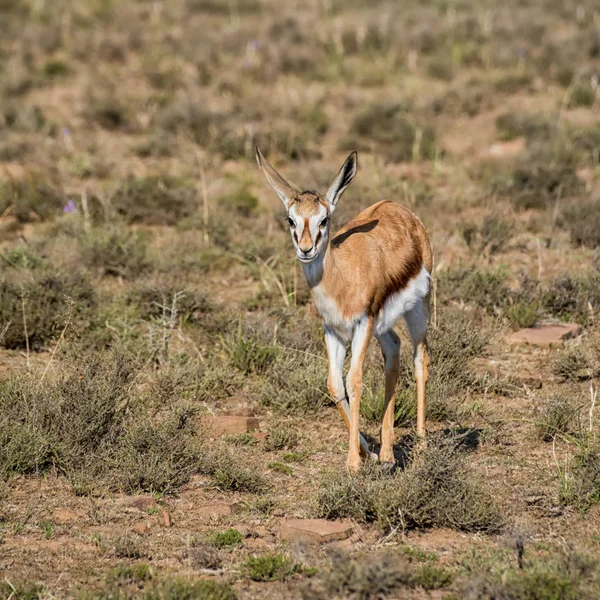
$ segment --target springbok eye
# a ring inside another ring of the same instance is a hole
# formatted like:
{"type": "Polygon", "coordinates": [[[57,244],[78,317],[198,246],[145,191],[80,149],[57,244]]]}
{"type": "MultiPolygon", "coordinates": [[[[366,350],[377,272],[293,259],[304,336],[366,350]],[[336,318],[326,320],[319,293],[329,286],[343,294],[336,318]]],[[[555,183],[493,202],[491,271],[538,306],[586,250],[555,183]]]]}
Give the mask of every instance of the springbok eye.
{"type": "Polygon", "coordinates": [[[325,228],[327,225],[328,221],[328,217],[325,217],[320,223],[320,228],[325,228]]]}
{"type": "Polygon", "coordinates": [[[288,223],[291,228],[295,228],[295,226],[296,226],[294,221],[291,217],[287,219],[288,223]]]}

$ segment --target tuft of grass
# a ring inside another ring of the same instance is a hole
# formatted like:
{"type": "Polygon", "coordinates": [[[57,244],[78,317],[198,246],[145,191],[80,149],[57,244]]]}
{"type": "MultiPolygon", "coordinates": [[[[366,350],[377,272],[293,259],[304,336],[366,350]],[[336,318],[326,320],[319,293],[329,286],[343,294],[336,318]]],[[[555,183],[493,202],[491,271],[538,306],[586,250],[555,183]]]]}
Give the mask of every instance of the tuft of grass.
{"type": "Polygon", "coordinates": [[[584,107],[592,107],[596,101],[597,93],[590,83],[578,82],[572,88],[568,104],[569,108],[584,107]]]}
{"type": "Polygon", "coordinates": [[[293,475],[293,469],[289,466],[280,462],[275,461],[268,463],[267,467],[282,474],[289,475],[293,475]]]}
{"type": "Polygon", "coordinates": [[[212,544],[218,548],[232,548],[237,547],[241,545],[243,541],[243,535],[237,530],[232,528],[222,532],[218,532],[211,536],[210,540],[212,544]]]}
{"type": "Polygon", "coordinates": [[[186,181],[167,175],[136,177],[130,176],[124,180],[111,199],[111,206],[126,222],[134,224],[141,223],[152,225],[175,225],[181,220],[189,217],[196,213],[198,206],[197,192],[195,187],[186,181]]]}
{"type": "Polygon", "coordinates": [[[34,583],[12,584],[5,580],[0,582],[0,600],[42,600],[46,594],[43,586],[34,583]]]}
{"type": "Polygon", "coordinates": [[[535,416],[537,437],[544,441],[551,441],[558,435],[568,433],[571,429],[580,411],[580,404],[579,400],[560,394],[553,394],[544,400],[543,404],[538,409],[535,416]]]}
{"type": "Polygon", "coordinates": [[[565,210],[559,221],[560,225],[569,232],[572,242],[579,246],[583,246],[594,248],[600,247],[600,202],[596,199],[578,201],[565,210]]]}
{"type": "Polygon", "coordinates": [[[587,596],[588,583],[594,579],[596,563],[588,557],[571,552],[567,553],[536,556],[525,562],[522,569],[504,565],[499,568],[497,563],[478,565],[470,572],[474,574],[462,580],[458,588],[458,592],[450,596],[453,600],[463,599],[470,600],[481,599],[485,600],[500,599],[553,600],[576,600],[587,596]]]}
{"type": "Polygon", "coordinates": [[[206,448],[200,459],[198,468],[202,473],[212,476],[215,486],[224,491],[238,491],[254,493],[264,493],[268,488],[267,482],[259,473],[244,466],[236,456],[226,449],[220,448],[216,448],[210,449],[206,448]]]}
{"type": "Polygon", "coordinates": [[[266,554],[259,556],[251,556],[242,565],[244,572],[249,579],[260,582],[281,581],[287,580],[294,574],[301,570],[300,566],[286,556],[279,554],[266,554]]]}
{"type": "Polygon", "coordinates": [[[464,456],[459,452],[454,444],[430,442],[427,448],[410,470],[388,477],[382,476],[377,467],[366,466],[356,475],[345,473],[328,473],[324,478],[315,499],[315,509],[317,516],[331,519],[349,517],[365,522],[376,522],[385,529],[401,528],[405,530],[416,528],[447,527],[462,531],[498,531],[502,523],[502,518],[494,498],[467,466],[464,456]]]}
{"type": "Polygon", "coordinates": [[[135,560],[146,557],[146,553],[142,545],[140,538],[131,533],[126,532],[115,537],[110,540],[104,542],[104,548],[106,552],[116,557],[121,558],[133,559],[135,560]]]}
{"type": "Polygon", "coordinates": [[[228,354],[231,364],[245,375],[256,374],[264,374],[277,356],[277,348],[268,344],[258,332],[244,327],[240,317],[236,330],[228,334],[223,340],[224,347],[228,354]]]}
{"type": "Polygon", "coordinates": [[[97,301],[95,290],[87,277],[81,272],[60,270],[44,264],[27,256],[11,254],[12,265],[3,268],[0,277],[0,323],[8,326],[0,342],[5,348],[25,348],[28,342],[32,349],[41,349],[59,334],[69,317],[73,326],[81,331],[89,326],[97,301]],[[27,326],[27,337],[25,333],[24,318],[27,326]]]}
{"type": "Polygon", "coordinates": [[[123,564],[123,563],[116,566],[107,576],[107,581],[118,580],[116,581],[135,582],[142,582],[149,581],[153,576],[153,570],[148,564],[140,563],[131,565],[123,564]]]}
{"type": "Polygon", "coordinates": [[[564,505],[572,506],[585,513],[591,506],[600,504],[600,452],[597,447],[589,447],[583,446],[578,449],[569,466],[565,466],[565,470],[561,474],[561,487],[560,500],[564,505]]]}
{"type": "Polygon", "coordinates": [[[561,380],[574,382],[587,379],[595,374],[593,367],[592,362],[581,346],[567,346],[557,354],[551,366],[553,374],[561,380]]]}
{"type": "Polygon", "coordinates": [[[283,450],[293,450],[299,444],[299,437],[296,431],[287,425],[285,424],[274,424],[269,427],[264,443],[264,449],[268,452],[283,450]]]}
{"type": "Polygon", "coordinates": [[[306,600],[326,600],[330,598],[346,598],[356,600],[376,600],[380,598],[399,598],[411,593],[410,589],[421,588],[428,590],[446,588],[452,583],[452,575],[446,570],[429,565],[423,565],[415,569],[406,561],[393,554],[377,554],[369,556],[349,556],[341,552],[328,552],[330,563],[327,569],[323,569],[302,591],[302,597],[306,600]]]}
{"type": "Polygon", "coordinates": [[[103,275],[110,275],[133,279],[146,270],[149,265],[147,254],[147,239],[141,232],[135,232],[123,227],[117,226],[106,228],[95,228],[85,234],[82,240],[82,253],[83,261],[90,267],[103,275]]]}
{"type": "Polygon", "coordinates": [[[62,213],[63,208],[67,203],[64,193],[58,189],[46,178],[32,175],[24,179],[0,181],[0,215],[10,206],[13,206],[12,214],[22,223],[51,219],[62,213]]]}
{"type": "Polygon", "coordinates": [[[375,150],[384,154],[389,161],[396,162],[434,158],[438,149],[435,133],[432,126],[415,122],[408,114],[405,107],[399,104],[376,103],[362,110],[353,120],[348,137],[341,142],[341,150],[358,149],[365,152],[375,150]]]}

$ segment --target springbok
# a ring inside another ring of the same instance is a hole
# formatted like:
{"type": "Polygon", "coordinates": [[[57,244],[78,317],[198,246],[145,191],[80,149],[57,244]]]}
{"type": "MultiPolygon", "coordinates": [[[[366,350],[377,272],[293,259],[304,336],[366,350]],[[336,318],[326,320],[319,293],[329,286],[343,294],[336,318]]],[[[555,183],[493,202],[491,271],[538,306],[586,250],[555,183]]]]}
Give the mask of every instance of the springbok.
{"type": "Polygon", "coordinates": [[[432,253],[428,237],[420,220],[406,208],[385,200],[366,208],[348,223],[329,241],[330,217],[343,193],[355,177],[357,170],[357,153],[351,153],[323,196],[315,191],[299,191],[280,175],[256,147],[256,158],[267,180],[284,204],[292,239],[318,311],[324,321],[325,337],[329,364],[328,389],[349,430],[348,468],[354,472],[360,468],[361,456],[375,458],[358,429],[364,360],[372,334],[378,340],[384,357],[386,378],[384,415],[381,432],[380,462],[392,467],[395,461],[393,451],[395,400],[394,395],[400,367],[400,339],[393,329],[397,320],[403,315],[414,346],[414,370],[417,386],[417,436],[424,444],[426,403],[425,393],[429,362],[426,337],[430,316],[430,276],[432,268],[432,253]],[[345,387],[343,375],[346,346],[350,341],[352,354],[345,387]]]}

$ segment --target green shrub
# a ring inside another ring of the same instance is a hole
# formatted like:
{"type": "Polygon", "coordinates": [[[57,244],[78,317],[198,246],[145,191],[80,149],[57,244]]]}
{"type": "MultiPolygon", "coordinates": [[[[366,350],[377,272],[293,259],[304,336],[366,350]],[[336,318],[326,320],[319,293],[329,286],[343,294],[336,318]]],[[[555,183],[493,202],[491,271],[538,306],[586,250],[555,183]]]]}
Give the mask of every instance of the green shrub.
{"type": "Polygon", "coordinates": [[[252,556],[247,559],[243,565],[243,568],[247,577],[254,581],[264,582],[275,581],[279,580],[284,581],[298,571],[299,567],[295,563],[285,556],[280,554],[267,554],[260,556],[252,556]]]}
{"type": "Polygon", "coordinates": [[[467,466],[464,456],[452,444],[431,442],[410,470],[389,476],[383,476],[377,467],[367,465],[356,475],[338,472],[326,474],[315,499],[317,516],[331,519],[351,517],[363,522],[376,522],[385,529],[401,528],[405,530],[416,528],[445,527],[463,531],[498,531],[501,526],[502,520],[499,508],[491,494],[471,472],[467,466]]]}
{"type": "Polygon", "coordinates": [[[122,227],[96,228],[85,234],[82,240],[82,258],[87,265],[105,275],[120,276],[125,278],[134,279],[148,268],[147,247],[146,238],[140,233],[122,227]]]}
{"type": "Polygon", "coordinates": [[[192,216],[198,211],[198,201],[196,188],[192,184],[171,176],[157,176],[138,177],[130,176],[124,180],[111,199],[111,205],[124,220],[129,223],[141,223],[153,225],[174,225],[182,219],[192,216]]]}
{"type": "Polygon", "coordinates": [[[341,149],[348,150],[358,149],[367,151],[372,150],[373,146],[389,160],[395,162],[434,158],[437,151],[435,132],[431,126],[415,122],[401,105],[377,103],[367,107],[356,116],[351,126],[349,136],[341,142],[341,149]]]}
{"type": "Polygon", "coordinates": [[[80,330],[89,326],[97,301],[95,292],[89,280],[78,271],[60,271],[49,266],[43,265],[34,258],[12,254],[16,267],[3,268],[0,277],[0,323],[2,327],[8,326],[0,342],[5,348],[25,348],[28,340],[30,348],[37,349],[43,348],[53,339],[58,337],[70,314],[73,327],[80,330]],[[27,332],[25,336],[25,325],[27,332]]]}
{"type": "Polygon", "coordinates": [[[231,548],[239,546],[242,544],[243,538],[242,534],[238,530],[234,529],[229,529],[223,532],[218,532],[214,534],[211,538],[212,544],[219,548],[231,548]]]}
{"type": "Polygon", "coordinates": [[[536,430],[538,437],[544,441],[550,441],[554,439],[556,435],[568,433],[573,425],[576,417],[579,413],[580,409],[580,401],[571,397],[558,394],[554,394],[545,399],[543,403],[537,410],[535,415],[536,425],[536,430]]]}

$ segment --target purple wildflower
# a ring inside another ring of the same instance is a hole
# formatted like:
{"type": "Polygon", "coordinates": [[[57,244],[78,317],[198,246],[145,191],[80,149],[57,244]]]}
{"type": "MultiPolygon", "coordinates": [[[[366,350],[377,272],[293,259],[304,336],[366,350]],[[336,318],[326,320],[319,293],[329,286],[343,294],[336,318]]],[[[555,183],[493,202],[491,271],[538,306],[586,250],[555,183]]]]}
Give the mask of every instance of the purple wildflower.
{"type": "Polygon", "coordinates": [[[253,40],[249,42],[249,46],[252,50],[256,51],[257,50],[261,47],[261,42],[258,40],[253,40]]]}
{"type": "Polygon", "coordinates": [[[70,132],[68,128],[67,127],[63,127],[61,130],[61,133],[63,137],[68,138],[70,137],[70,132]]]}
{"type": "Polygon", "coordinates": [[[71,213],[76,211],[76,207],[75,202],[71,199],[69,199],[67,204],[63,207],[63,212],[66,213],[71,213]]]}

